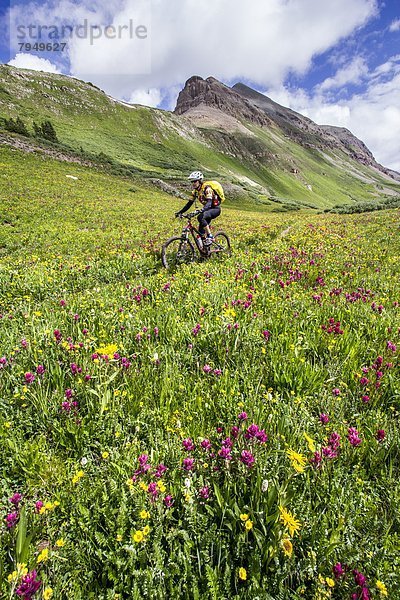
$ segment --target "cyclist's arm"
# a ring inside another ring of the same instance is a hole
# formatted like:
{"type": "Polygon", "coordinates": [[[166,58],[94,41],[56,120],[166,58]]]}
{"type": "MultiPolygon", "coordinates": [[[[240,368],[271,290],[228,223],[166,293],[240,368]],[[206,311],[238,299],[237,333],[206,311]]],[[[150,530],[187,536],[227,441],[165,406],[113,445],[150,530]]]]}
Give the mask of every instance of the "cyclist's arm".
{"type": "Polygon", "coordinates": [[[192,205],[194,201],[194,199],[190,199],[184,207],[179,211],[175,214],[182,214],[186,212],[192,205]]]}

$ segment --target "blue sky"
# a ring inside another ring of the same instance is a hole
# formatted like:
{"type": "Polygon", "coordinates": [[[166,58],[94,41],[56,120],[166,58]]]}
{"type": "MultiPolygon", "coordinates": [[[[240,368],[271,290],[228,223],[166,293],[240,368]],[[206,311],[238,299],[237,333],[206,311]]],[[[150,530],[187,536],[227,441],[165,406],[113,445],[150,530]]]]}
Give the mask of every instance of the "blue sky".
{"type": "Polygon", "coordinates": [[[206,77],[212,75],[229,85],[242,81],[280,103],[308,116],[318,123],[345,126],[366,143],[379,162],[400,172],[400,3],[396,0],[250,0],[200,0],[196,3],[191,0],[109,0],[106,4],[100,0],[77,0],[13,1],[9,3],[0,0],[0,60],[22,67],[60,72],[91,81],[116,98],[168,109],[173,108],[179,91],[187,78],[194,74],[206,77]],[[23,24],[81,24],[86,20],[91,25],[116,27],[130,23],[146,27],[146,39],[122,37],[110,40],[105,35],[95,40],[71,38],[64,52],[42,52],[16,46],[16,26],[23,24]],[[10,14],[13,26],[9,32],[11,47],[6,37],[10,14]]]}

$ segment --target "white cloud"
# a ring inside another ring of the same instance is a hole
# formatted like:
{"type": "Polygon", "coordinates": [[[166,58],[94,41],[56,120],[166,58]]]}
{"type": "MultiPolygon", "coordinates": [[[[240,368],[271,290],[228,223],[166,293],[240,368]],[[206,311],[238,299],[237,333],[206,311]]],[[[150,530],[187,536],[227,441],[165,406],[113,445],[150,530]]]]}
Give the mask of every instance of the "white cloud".
{"type": "Polygon", "coordinates": [[[156,88],[152,88],[147,90],[139,89],[134,91],[129,98],[128,102],[132,104],[139,104],[152,107],[157,107],[161,103],[162,99],[161,91],[156,88]]]}
{"type": "Polygon", "coordinates": [[[400,55],[396,55],[367,75],[369,83],[365,92],[355,94],[349,99],[345,101],[331,101],[328,96],[324,95],[317,86],[312,94],[304,90],[290,91],[281,86],[275,89],[271,88],[265,93],[274,100],[307,116],[319,124],[327,124],[345,127],[365,143],[372,152],[378,162],[389,168],[400,171],[399,141],[400,137],[400,55]]]}
{"type": "Polygon", "coordinates": [[[395,32],[400,30],[400,18],[392,21],[389,27],[389,31],[391,32],[395,32]]]}
{"type": "Polygon", "coordinates": [[[364,77],[368,74],[368,66],[364,58],[360,57],[356,57],[348,64],[337,71],[334,77],[330,77],[324,80],[318,87],[319,91],[325,91],[331,89],[340,88],[347,84],[357,84],[361,82],[364,77]]]}
{"type": "Polygon", "coordinates": [[[59,22],[77,23],[86,18],[92,23],[117,25],[127,23],[130,19],[148,27],[151,46],[151,65],[147,52],[150,46],[134,40],[110,40],[103,37],[91,45],[88,40],[73,38],[69,43],[70,74],[83,78],[89,75],[92,81],[116,97],[128,97],[133,89],[164,88],[180,84],[195,73],[204,77],[211,75],[226,81],[243,78],[265,86],[278,85],[289,72],[304,73],[308,70],[314,57],[332,47],[374,16],[377,10],[377,0],[267,0],[254,0],[247,2],[240,0],[204,0],[197,4],[191,0],[111,0],[106,3],[96,0],[81,0],[79,4],[70,0],[60,0],[55,7],[52,0],[40,4],[33,2],[21,8],[14,8],[12,23],[40,20],[44,23],[59,22]],[[146,11],[151,1],[151,19],[146,11]]]}
{"type": "Polygon", "coordinates": [[[42,71],[50,73],[60,73],[56,65],[46,59],[27,53],[17,53],[14,59],[10,60],[8,64],[15,67],[34,70],[38,71],[42,71]]]}

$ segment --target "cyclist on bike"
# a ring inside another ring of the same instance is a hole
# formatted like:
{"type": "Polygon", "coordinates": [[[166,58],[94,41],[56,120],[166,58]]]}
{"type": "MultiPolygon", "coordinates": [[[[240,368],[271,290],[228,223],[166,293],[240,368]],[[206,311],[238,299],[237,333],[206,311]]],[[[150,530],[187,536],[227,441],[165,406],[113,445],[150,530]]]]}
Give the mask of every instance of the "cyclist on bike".
{"type": "MultiPolygon", "coordinates": [[[[203,206],[198,215],[199,229],[202,239],[207,234],[204,244],[209,246],[214,239],[209,226],[211,221],[219,216],[221,212],[221,200],[222,200],[210,184],[215,182],[204,182],[204,176],[202,172],[198,171],[194,171],[189,175],[188,180],[192,182],[193,189],[192,192],[192,197],[182,209],[174,214],[177,217],[186,212],[197,199],[203,206]]],[[[222,187],[216,182],[221,190],[223,195],[222,187]]]]}

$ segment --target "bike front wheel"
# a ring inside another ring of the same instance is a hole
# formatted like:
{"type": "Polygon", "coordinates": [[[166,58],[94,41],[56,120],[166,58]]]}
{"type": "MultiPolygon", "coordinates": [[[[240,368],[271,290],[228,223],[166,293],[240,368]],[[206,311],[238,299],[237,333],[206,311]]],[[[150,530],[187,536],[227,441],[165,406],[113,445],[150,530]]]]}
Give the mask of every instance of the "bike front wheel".
{"type": "Polygon", "coordinates": [[[190,240],[179,237],[173,237],[166,241],[162,248],[161,255],[162,264],[165,268],[170,269],[178,266],[182,264],[188,264],[194,260],[195,254],[195,250],[193,245],[190,240]]]}

